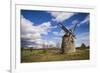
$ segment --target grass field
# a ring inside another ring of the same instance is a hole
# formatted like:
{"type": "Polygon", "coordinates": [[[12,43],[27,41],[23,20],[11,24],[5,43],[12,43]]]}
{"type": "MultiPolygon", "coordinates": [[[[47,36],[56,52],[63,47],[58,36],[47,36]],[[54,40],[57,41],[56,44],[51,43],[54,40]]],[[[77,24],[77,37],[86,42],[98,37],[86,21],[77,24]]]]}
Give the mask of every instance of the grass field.
{"type": "Polygon", "coordinates": [[[21,63],[25,63],[36,62],[40,62],[53,61],[63,61],[76,60],[89,60],[89,49],[77,49],[75,53],[65,54],[67,53],[61,54],[60,55],[59,50],[31,50],[31,51],[28,49],[23,49],[25,50],[21,50],[21,63]]]}

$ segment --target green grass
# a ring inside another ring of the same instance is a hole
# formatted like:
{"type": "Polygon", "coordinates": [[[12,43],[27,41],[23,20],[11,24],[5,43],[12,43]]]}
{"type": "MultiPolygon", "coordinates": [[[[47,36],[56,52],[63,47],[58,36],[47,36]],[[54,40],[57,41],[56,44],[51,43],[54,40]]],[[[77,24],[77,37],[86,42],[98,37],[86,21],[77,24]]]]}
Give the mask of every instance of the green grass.
{"type": "Polygon", "coordinates": [[[21,53],[21,61],[22,63],[35,62],[40,62],[53,61],[63,61],[76,60],[89,60],[89,49],[83,49],[85,50],[79,49],[77,49],[75,53],[65,54],[67,53],[61,54],[60,55],[59,50],[45,50],[47,51],[41,50],[31,50],[33,51],[27,50],[22,50],[21,53]]]}

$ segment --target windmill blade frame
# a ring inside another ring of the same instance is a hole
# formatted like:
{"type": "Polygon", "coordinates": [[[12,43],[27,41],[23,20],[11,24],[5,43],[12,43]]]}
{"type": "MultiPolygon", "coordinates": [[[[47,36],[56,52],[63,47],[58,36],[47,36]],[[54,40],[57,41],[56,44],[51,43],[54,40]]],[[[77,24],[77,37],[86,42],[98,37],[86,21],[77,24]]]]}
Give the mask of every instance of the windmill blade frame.
{"type": "Polygon", "coordinates": [[[78,24],[79,23],[75,24],[75,27],[74,25],[72,33],[74,33],[78,24]]]}
{"type": "Polygon", "coordinates": [[[58,23],[61,29],[63,29],[65,32],[73,35],[74,38],[75,36],[72,31],[71,31],[67,28],[61,23],[58,23]]]}
{"type": "Polygon", "coordinates": [[[63,24],[59,23],[58,23],[61,29],[63,29],[67,34],[69,31],[63,24]]]}

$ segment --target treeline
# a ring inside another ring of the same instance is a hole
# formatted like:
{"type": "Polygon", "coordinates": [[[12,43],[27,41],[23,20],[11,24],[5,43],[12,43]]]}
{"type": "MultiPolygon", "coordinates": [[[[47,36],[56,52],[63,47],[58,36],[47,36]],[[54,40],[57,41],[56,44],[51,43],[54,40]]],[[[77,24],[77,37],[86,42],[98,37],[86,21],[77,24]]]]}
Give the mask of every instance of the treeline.
{"type": "Polygon", "coordinates": [[[89,49],[90,47],[91,46],[86,46],[83,42],[80,47],[76,47],[76,49],[89,49]]]}
{"type": "Polygon", "coordinates": [[[36,50],[58,50],[62,48],[54,48],[56,47],[52,48],[37,48],[39,49],[32,47],[21,47],[22,52],[24,50],[31,50],[29,51],[36,50]]]}
{"type": "MultiPolygon", "coordinates": [[[[49,48],[39,48],[37,49],[33,47],[21,47],[21,50],[31,50],[29,51],[36,50],[60,50],[62,48],[55,48],[57,47],[49,48]]],[[[83,42],[80,47],[76,47],[76,49],[89,49],[90,47],[85,45],[83,42]]]]}

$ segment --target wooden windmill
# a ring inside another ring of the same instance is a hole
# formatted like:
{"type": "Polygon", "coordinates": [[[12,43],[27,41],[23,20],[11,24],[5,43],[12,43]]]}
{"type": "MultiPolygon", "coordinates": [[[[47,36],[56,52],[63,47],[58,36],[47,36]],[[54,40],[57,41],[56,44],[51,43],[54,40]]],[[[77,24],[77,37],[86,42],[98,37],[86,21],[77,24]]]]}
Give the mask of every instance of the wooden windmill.
{"type": "Polygon", "coordinates": [[[61,51],[62,55],[64,53],[71,53],[76,51],[75,46],[75,37],[74,32],[76,28],[77,24],[76,23],[73,29],[74,30],[66,28],[63,24],[59,23],[59,25],[61,28],[65,33],[63,37],[62,38],[61,51]]]}

